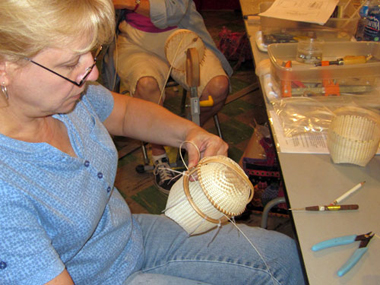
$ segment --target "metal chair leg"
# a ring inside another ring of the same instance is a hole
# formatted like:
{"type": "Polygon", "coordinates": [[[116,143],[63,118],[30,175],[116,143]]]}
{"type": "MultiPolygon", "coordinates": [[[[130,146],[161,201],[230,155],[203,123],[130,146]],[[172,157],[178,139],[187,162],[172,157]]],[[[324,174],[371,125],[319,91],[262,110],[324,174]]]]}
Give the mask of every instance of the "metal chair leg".
{"type": "Polygon", "coordinates": [[[213,117],[215,126],[219,137],[222,139],[223,139],[222,131],[220,125],[219,121],[218,116],[216,113],[213,117]]]}
{"type": "Polygon", "coordinates": [[[146,148],[145,144],[147,143],[143,142],[141,144],[141,148],[143,155],[144,164],[147,165],[150,163],[149,157],[148,157],[146,148]]]}
{"type": "Polygon", "coordinates": [[[272,208],[277,205],[281,203],[285,203],[286,202],[285,197],[278,197],[268,202],[264,208],[262,215],[261,228],[267,229],[267,222],[269,213],[272,208]]]}

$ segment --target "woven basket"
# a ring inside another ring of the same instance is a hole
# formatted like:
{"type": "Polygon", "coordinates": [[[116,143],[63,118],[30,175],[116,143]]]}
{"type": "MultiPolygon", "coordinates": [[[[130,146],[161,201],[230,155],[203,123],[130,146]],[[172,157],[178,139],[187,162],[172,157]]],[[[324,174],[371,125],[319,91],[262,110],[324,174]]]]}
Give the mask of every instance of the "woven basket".
{"type": "Polygon", "coordinates": [[[329,127],[327,138],[327,145],[331,156],[334,163],[347,163],[364,166],[373,158],[379,148],[380,138],[380,125],[377,115],[364,109],[356,108],[354,109],[350,108],[349,112],[339,111],[337,115],[332,121],[329,127]]]}
{"type": "Polygon", "coordinates": [[[166,207],[165,215],[172,219],[185,229],[188,234],[193,235],[203,233],[225,222],[231,217],[239,215],[244,212],[246,205],[251,201],[254,191],[252,184],[240,166],[227,157],[223,156],[204,157],[196,167],[191,170],[174,184],[170,191],[166,207]],[[194,181],[190,181],[189,176],[194,176],[198,178],[194,181]]]}
{"type": "Polygon", "coordinates": [[[172,33],[166,41],[165,46],[165,55],[168,61],[173,68],[179,71],[185,72],[186,68],[186,51],[190,48],[196,48],[199,58],[199,62],[202,63],[204,57],[205,51],[205,46],[201,38],[195,33],[189,30],[183,29],[179,29],[172,33]]]}

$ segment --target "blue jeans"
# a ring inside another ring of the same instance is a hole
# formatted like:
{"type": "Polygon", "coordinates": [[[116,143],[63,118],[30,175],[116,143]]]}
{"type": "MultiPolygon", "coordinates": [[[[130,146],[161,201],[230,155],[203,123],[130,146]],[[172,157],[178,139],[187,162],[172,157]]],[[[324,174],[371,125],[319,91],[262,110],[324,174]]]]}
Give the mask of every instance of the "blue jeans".
{"type": "Polygon", "coordinates": [[[143,266],[140,270],[129,277],[126,284],[147,284],[164,285],[173,284],[189,285],[202,284],[228,285],[269,284],[304,284],[300,263],[295,243],[292,239],[280,233],[259,228],[254,228],[239,224],[238,226],[253,244],[254,248],[238,230],[230,223],[222,226],[218,233],[216,229],[200,235],[191,237],[177,224],[165,216],[139,214],[134,216],[140,224],[143,232],[145,253],[143,266]]]}

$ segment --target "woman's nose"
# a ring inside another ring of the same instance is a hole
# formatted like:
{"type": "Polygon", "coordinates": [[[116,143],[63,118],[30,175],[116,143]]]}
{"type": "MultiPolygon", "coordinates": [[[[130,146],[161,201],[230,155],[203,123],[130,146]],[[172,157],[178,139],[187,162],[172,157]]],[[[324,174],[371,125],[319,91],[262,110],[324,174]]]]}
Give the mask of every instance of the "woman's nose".
{"type": "Polygon", "coordinates": [[[98,79],[99,75],[99,71],[96,65],[95,65],[91,72],[87,78],[86,81],[96,81],[98,79]]]}

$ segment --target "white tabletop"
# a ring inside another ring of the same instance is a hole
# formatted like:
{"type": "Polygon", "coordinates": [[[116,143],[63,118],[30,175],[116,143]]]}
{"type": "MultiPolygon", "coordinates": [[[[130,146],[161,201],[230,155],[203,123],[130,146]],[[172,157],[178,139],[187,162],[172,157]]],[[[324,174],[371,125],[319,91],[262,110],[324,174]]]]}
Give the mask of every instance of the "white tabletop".
{"type": "MultiPolygon", "coordinates": [[[[291,207],[298,208],[309,206],[328,204],[362,181],[367,181],[362,188],[344,200],[344,204],[359,204],[359,210],[349,211],[322,212],[302,211],[293,211],[292,217],[296,231],[299,247],[308,281],[311,284],[380,284],[380,156],[376,156],[364,167],[347,164],[333,164],[329,154],[307,154],[285,153],[277,152],[285,185],[287,198],[291,207]],[[368,250],[355,267],[342,277],[338,277],[337,272],[359,246],[359,242],[327,249],[317,252],[310,250],[313,245],[324,240],[347,235],[363,234],[371,231],[377,234],[368,245],[368,250]]],[[[258,50],[254,37],[259,29],[259,23],[253,18],[245,22],[247,31],[250,39],[256,66],[263,60],[269,57],[266,53],[258,50]]],[[[258,13],[259,0],[240,0],[243,15],[258,13]]],[[[272,106],[267,104],[268,118],[272,106]]],[[[277,135],[272,127],[275,141],[277,135]]]]}
{"type": "Polygon", "coordinates": [[[339,165],[333,164],[329,155],[317,154],[285,154],[279,153],[279,159],[288,197],[291,207],[297,208],[307,206],[328,204],[362,181],[366,181],[363,187],[344,200],[344,204],[359,204],[359,210],[351,211],[327,212],[293,211],[293,218],[308,280],[312,284],[380,284],[380,239],[375,236],[368,245],[368,251],[362,258],[355,267],[342,277],[337,277],[337,272],[359,246],[359,242],[348,245],[327,249],[314,253],[310,248],[315,244],[324,240],[341,236],[366,233],[371,231],[380,234],[380,157],[376,156],[366,167],[345,164],[339,165]]]}

